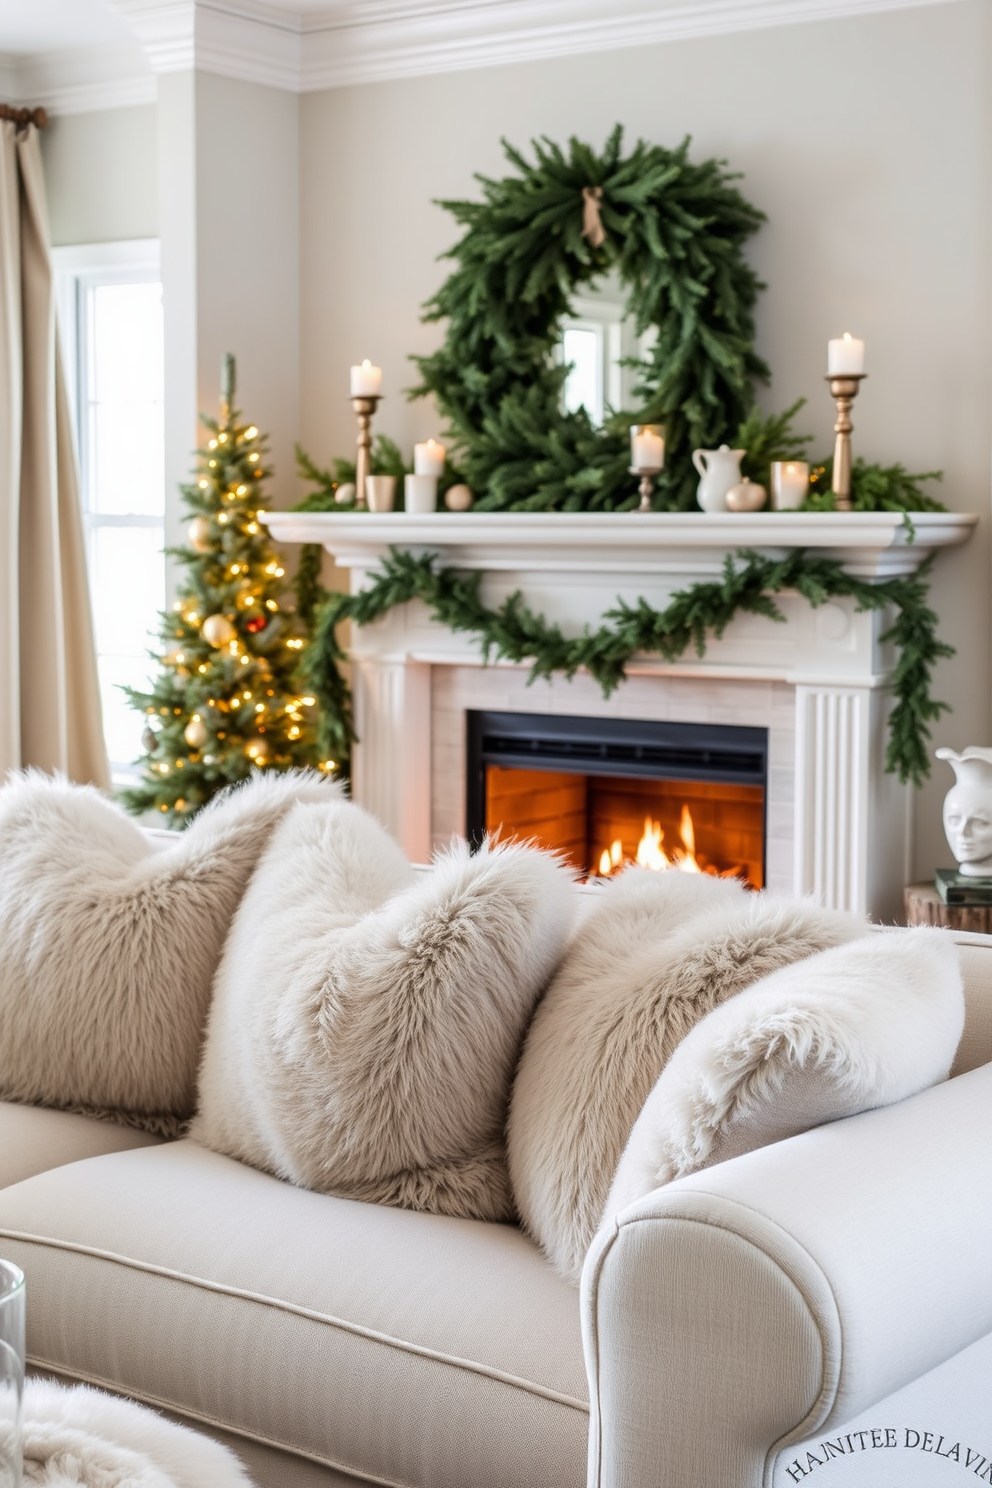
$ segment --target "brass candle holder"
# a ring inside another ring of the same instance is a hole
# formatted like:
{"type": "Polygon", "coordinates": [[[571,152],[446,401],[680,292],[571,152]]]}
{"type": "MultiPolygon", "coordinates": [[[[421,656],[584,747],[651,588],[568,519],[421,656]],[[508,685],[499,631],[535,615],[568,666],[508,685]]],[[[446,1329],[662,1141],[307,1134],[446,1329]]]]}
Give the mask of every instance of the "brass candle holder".
{"type": "Polygon", "coordinates": [[[355,411],[358,423],[358,431],[356,445],[356,474],[355,478],[356,498],[356,510],[367,510],[366,480],[370,472],[372,438],[371,433],[371,421],[381,399],[379,395],[355,395],[350,400],[355,411]]]}
{"type": "Polygon", "coordinates": [[[632,458],[629,473],[639,477],[639,486],[640,502],[637,510],[641,512],[649,512],[653,510],[652,499],[656,478],[663,468],[664,456],[664,438],[662,426],[653,424],[637,424],[630,427],[632,458]],[[639,437],[646,434],[655,436],[654,441],[660,448],[660,460],[658,464],[637,462],[637,446],[640,441],[639,437]]]}
{"type": "Polygon", "coordinates": [[[827,375],[829,390],[836,403],[837,417],[834,427],[835,439],[832,473],[832,492],[835,502],[835,509],[839,511],[849,511],[853,510],[851,496],[852,483],[851,479],[852,465],[850,436],[853,429],[851,414],[852,405],[866,374],[851,374],[827,375]]]}

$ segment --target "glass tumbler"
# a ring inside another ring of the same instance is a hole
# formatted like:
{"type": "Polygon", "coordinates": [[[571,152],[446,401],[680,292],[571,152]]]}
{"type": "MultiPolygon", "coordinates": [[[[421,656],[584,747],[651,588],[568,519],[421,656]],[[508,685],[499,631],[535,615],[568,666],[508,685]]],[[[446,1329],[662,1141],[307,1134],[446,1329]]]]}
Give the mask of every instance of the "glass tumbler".
{"type": "Polygon", "coordinates": [[[22,1488],[22,1405],[25,1351],[25,1285],[23,1273],[11,1263],[0,1260],[0,1488],[22,1488]]]}

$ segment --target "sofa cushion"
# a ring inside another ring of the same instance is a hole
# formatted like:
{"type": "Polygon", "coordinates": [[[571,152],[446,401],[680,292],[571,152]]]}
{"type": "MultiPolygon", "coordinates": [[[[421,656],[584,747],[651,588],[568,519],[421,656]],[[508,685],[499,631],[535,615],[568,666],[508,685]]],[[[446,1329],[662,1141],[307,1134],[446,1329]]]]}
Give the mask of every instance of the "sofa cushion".
{"type": "Polygon", "coordinates": [[[171,846],[158,852],[137,823],[93,788],[74,786],[33,771],[14,777],[0,791],[0,1098],[65,1107],[89,1107],[148,1117],[159,1131],[170,1117],[173,1130],[193,1113],[196,1076],[212,981],[230,922],[271,830],[293,800],[328,800],[338,788],[317,774],[261,775],[213,800],[171,846]]]}
{"type": "Polygon", "coordinates": [[[513,1091],[508,1134],[510,1171],[521,1216],[561,1274],[578,1281],[585,1253],[598,1225],[619,1158],[646,1097],[681,1039],[712,1009],[770,971],[866,932],[863,920],[802,901],[745,892],[739,882],[677,872],[655,873],[631,869],[602,889],[599,903],[579,930],[536,1013],[525,1044],[513,1091]]]}
{"type": "Polygon", "coordinates": [[[25,1270],[29,1292],[28,1353],[34,1367],[124,1392],[135,1398],[374,1481],[418,1488],[575,1488],[584,1482],[588,1416],[577,1294],[553,1274],[533,1243],[514,1227],[374,1206],[300,1190],[185,1140],[144,1151],[121,1153],[45,1173],[0,1193],[0,1252],[25,1270]]]}
{"type": "Polygon", "coordinates": [[[108,1153],[156,1145],[162,1140],[153,1135],[115,1123],[67,1112],[0,1101],[0,1189],[56,1167],[108,1153]]]}
{"type": "Polygon", "coordinates": [[[217,978],[200,1080],[200,1109],[191,1133],[202,1144],[318,1191],[469,1218],[500,1220],[514,1218],[503,1136],[512,1077],[531,1010],[563,951],[575,905],[570,872],[552,855],[514,844],[470,853],[464,843],[439,856],[429,874],[417,876],[381,825],[348,801],[293,810],[276,830],[233,924],[217,978]]]}
{"type": "Polygon", "coordinates": [[[679,1044],[644,1104],[618,1167],[604,1211],[604,1220],[671,1180],[827,1122],[899,1101],[947,1078],[964,1023],[964,1000],[956,947],[944,931],[923,929],[872,934],[779,969],[712,1010],[679,1044]]]}

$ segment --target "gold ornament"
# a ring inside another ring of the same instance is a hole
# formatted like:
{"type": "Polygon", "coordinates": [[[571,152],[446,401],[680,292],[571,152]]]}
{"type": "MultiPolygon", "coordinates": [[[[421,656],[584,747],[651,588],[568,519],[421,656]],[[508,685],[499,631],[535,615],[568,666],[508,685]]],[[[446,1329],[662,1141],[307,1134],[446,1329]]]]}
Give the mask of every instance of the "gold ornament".
{"type": "Polygon", "coordinates": [[[214,614],[205,619],[202,626],[202,634],[209,644],[216,648],[220,648],[228,644],[235,638],[236,632],[232,622],[223,614],[214,614]]]}
{"type": "Polygon", "coordinates": [[[269,748],[265,741],[261,740],[254,740],[246,746],[246,754],[252,759],[253,763],[260,767],[264,766],[267,762],[269,757],[269,748]]]}
{"type": "Polygon", "coordinates": [[[456,484],[445,491],[444,502],[448,510],[459,512],[469,510],[474,502],[474,494],[469,486],[465,484],[456,484]]]}
{"type": "Polygon", "coordinates": [[[208,730],[199,715],[194,715],[184,730],[184,737],[188,745],[194,749],[199,749],[206,742],[208,735],[208,730]]]}
{"type": "Polygon", "coordinates": [[[188,540],[191,547],[198,553],[208,552],[212,546],[210,521],[207,517],[199,515],[191,523],[188,530],[188,540]]]}

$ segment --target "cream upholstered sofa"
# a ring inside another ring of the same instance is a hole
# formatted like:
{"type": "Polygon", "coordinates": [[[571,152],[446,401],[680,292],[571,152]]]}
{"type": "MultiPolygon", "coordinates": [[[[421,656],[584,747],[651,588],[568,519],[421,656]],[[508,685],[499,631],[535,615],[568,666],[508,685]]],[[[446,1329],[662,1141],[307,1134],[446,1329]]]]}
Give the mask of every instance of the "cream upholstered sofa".
{"type": "Polygon", "coordinates": [[[992,1457],[987,1399],[992,1398],[992,938],[959,936],[968,992],[968,1021],[951,1080],[901,1104],[822,1127],[670,1184],[613,1219],[592,1244],[579,1296],[517,1229],[378,1207],[305,1192],[185,1141],[165,1143],[68,1113],[0,1105],[0,1251],[28,1275],[28,1353],[34,1370],[97,1384],[152,1404],[233,1444],[260,1484],[312,1486],[367,1482],[433,1488],[578,1488],[584,1481],[613,1488],[777,1488],[822,1472],[823,1483],[890,1483],[897,1448],[905,1482],[936,1483],[954,1431],[976,1463],[992,1457]]]}

